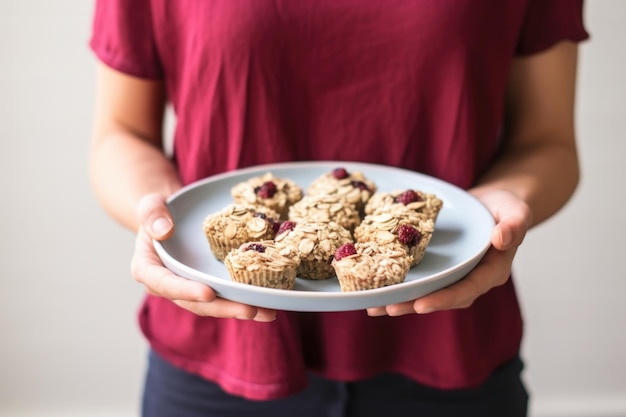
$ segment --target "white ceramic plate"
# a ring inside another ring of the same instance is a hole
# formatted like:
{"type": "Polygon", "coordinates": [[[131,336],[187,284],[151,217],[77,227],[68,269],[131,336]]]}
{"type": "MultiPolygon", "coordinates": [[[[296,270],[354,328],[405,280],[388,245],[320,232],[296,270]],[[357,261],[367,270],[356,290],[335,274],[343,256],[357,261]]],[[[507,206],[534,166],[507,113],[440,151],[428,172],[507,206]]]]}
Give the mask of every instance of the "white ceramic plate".
{"type": "Polygon", "coordinates": [[[435,178],[406,170],[378,165],[347,162],[328,161],[324,162],[302,162],[266,165],[244,169],[216,176],[190,184],[171,197],[168,202],[175,220],[176,230],[173,236],[165,242],[153,242],[156,250],[165,265],[179,276],[205,283],[214,289],[220,297],[256,306],[293,311],[350,311],[412,300],[447,286],[459,280],[478,263],[490,245],[490,234],[494,224],[492,217],[482,204],[462,189],[435,178]],[[434,233],[422,262],[410,270],[404,283],[372,290],[342,293],[336,278],[320,281],[311,281],[298,278],[294,290],[283,290],[257,287],[232,281],[224,265],[212,255],[202,229],[202,222],[208,214],[219,211],[233,201],[229,191],[235,184],[266,172],[295,181],[305,190],[313,180],[337,167],[343,167],[350,171],[358,170],[376,183],[380,192],[412,188],[435,194],[445,202],[437,220],[434,233]]]}

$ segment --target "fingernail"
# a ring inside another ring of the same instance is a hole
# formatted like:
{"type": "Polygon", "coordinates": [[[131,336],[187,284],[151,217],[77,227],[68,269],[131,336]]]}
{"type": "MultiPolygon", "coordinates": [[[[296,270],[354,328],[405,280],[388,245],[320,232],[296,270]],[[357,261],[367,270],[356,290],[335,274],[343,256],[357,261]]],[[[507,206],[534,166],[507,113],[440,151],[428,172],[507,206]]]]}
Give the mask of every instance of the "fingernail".
{"type": "Polygon", "coordinates": [[[152,223],[152,230],[155,235],[160,236],[166,235],[171,229],[172,226],[170,222],[165,218],[162,217],[157,219],[152,223]]]}
{"type": "Polygon", "coordinates": [[[273,312],[259,311],[253,318],[254,321],[261,322],[272,322],[276,320],[277,316],[275,312],[273,312]]]}
{"type": "Polygon", "coordinates": [[[419,314],[428,314],[433,312],[436,310],[432,307],[425,307],[415,311],[419,314]]]}
{"type": "Polygon", "coordinates": [[[254,321],[259,322],[269,323],[274,321],[276,320],[276,316],[268,317],[261,317],[257,316],[253,318],[254,321]]]}
{"type": "Polygon", "coordinates": [[[367,313],[370,317],[378,317],[387,315],[387,313],[385,309],[383,308],[379,309],[373,310],[368,310],[367,313]]]}
{"type": "Polygon", "coordinates": [[[500,229],[499,234],[500,232],[501,245],[504,247],[508,247],[510,244],[512,240],[512,236],[511,235],[508,231],[500,229]]]}

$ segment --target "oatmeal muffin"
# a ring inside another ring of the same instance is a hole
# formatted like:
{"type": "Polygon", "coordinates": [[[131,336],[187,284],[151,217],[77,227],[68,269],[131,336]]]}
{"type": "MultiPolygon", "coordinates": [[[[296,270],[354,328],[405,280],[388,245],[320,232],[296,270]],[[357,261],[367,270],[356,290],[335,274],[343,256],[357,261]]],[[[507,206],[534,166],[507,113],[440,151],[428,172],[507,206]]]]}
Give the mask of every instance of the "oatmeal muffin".
{"type": "Polygon", "coordinates": [[[377,187],[375,183],[365,177],[362,173],[357,171],[349,172],[344,168],[339,167],[330,172],[323,175],[312,182],[307,190],[307,195],[312,196],[335,196],[340,200],[355,206],[358,211],[362,212],[367,202],[376,191],[377,187]]]}
{"type": "Polygon", "coordinates": [[[355,230],[354,234],[356,242],[375,242],[382,245],[395,242],[401,245],[413,259],[410,267],[415,266],[420,263],[424,256],[434,230],[434,224],[433,220],[420,213],[409,212],[401,216],[394,216],[388,213],[366,215],[360,225],[355,230]]]}
{"type": "Polygon", "coordinates": [[[336,275],[330,263],[336,250],[345,243],[353,242],[351,233],[345,228],[332,221],[328,222],[308,223],[285,222],[275,237],[276,247],[280,249],[288,247],[297,252],[301,260],[297,273],[298,277],[306,279],[317,280],[327,279],[336,275]]]}
{"type": "Polygon", "coordinates": [[[281,219],[286,219],[288,212],[290,206],[301,199],[303,195],[302,189],[294,182],[288,179],[279,178],[268,172],[261,176],[255,177],[234,186],[230,191],[235,203],[244,204],[259,205],[267,207],[278,213],[281,219]]]}
{"type": "Polygon", "coordinates": [[[295,285],[296,273],[299,263],[299,259],[296,253],[288,250],[278,250],[272,240],[248,242],[235,249],[231,250],[223,260],[233,281],[241,283],[263,287],[292,290],[295,285]]]}
{"type": "Polygon", "coordinates": [[[252,241],[273,239],[277,228],[279,215],[274,211],[266,207],[237,204],[230,204],[220,211],[207,216],[203,223],[203,229],[213,253],[218,260],[223,261],[226,255],[231,249],[239,247],[243,243],[252,241]]]}
{"type": "Polygon", "coordinates": [[[334,222],[345,228],[352,233],[355,227],[360,223],[361,219],[359,212],[353,205],[344,203],[342,200],[338,199],[336,195],[329,195],[327,196],[322,195],[318,196],[305,196],[301,200],[290,207],[288,216],[291,221],[306,223],[321,223],[334,222]]]}
{"type": "Polygon", "coordinates": [[[402,212],[407,210],[425,214],[435,222],[444,202],[434,194],[425,193],[419,190],[414,190],[410,189],[402,191],[398,190],[386,193],[377,193],[370,198],[365,207],[365,214],[370,214],[383,212],[392,213],[402,212]]]}
{"type": "Polygon", "coordinates": [[[332,264],[341,288],[343,292],[373,289],[400,283],[404,281],[412,263],[412,256],[407,254],[406,250],[397,243],[380,244],[375,242],[349,243],[343,245],[336,251],[332,264]]]}

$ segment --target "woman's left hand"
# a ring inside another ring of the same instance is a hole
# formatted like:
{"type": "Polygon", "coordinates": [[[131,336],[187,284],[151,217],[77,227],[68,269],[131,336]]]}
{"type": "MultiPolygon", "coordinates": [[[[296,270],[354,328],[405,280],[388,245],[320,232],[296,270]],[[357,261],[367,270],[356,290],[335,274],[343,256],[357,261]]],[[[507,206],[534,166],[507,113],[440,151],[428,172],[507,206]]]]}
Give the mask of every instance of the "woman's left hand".
{"type": "Polygon", "coordinates": [[[380,316],[384,315],[397,316],[413,313],[423,314],[437,311],[469,307],[477,298],[491,289],[505,283],[509,278],[515,254],[532,222],[532,215],[529,207],[525,202],[510,192],[498,190],[490,191],[476,189],[472,192],[487,208],[492,214],[496,223],[491,235],[491,246],[476,267],[466,276],[456,283],[418,299],[402,303],[366,309],[370,316],[380,316]]]}

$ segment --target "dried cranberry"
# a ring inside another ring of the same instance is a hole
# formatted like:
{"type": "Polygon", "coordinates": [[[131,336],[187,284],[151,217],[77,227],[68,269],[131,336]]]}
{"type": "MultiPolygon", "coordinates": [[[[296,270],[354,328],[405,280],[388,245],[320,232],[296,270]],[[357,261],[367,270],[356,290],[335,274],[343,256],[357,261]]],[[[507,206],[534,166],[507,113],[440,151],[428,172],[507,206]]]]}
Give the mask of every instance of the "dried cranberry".
{"type": "Polygon", "coordinates": [[[276,233],[278,235],[284,232],[293,230],[295,228],[296,224],[296,222],[290,221],[285,221],[281,223],[276,233]]]}
{"type": "Polygon", "coordinates": [[[419,194],[412,190],[408,190],[404,192],[395,197],[394,201],[398,203],[403,203],[401,204],[407,205],[413,202],[421,201],[422,199],[419,194]]]}
{"type": "Polygon", "coordinates": [[[344,258],[349,256],[354,255],[357,253],[354,244],[350,243],[345,243],[336,250],[334,256],[335,260],[339,261],[340,260],[344,258]]]}
{"type": "Polygon", "coordinates": [[[245,251],[253,250],[257,252],[261,253],[265,252],[265,246],[261,244],[257,243],[252,243],[245,247],[245,251]]]}
{"type": "Polygon", "coordinates": [[[398,240],[402,243],[409,246],[414,246],[418,244],[421,239],[421,234],[419,230],[408,224],[400,224],[398,231],[398,240]]]}
{"type": "Polygon", "coordinates": [[[355,188],[357,188],[360,190],[365,191],[369,191],[369,189],[367,185],[364,182],[355,180],[353,181],[351,181],[351,185],[355,188]]]}
{"type": "Polygon", "coordinates": [[[267,181],[260,186],[255,188],[255,193],[260,197],[265,199],[272,198],[275,194],[277,190],[276,184],[275,183],[271,181],[267,181]]]}
{"type": "Polygon", "coordinates": [[[337,168],[332,171],[332,174],[335,179],[343,179],[348,177],[349,175],[346,169],[344,168],[337,168]]]}

